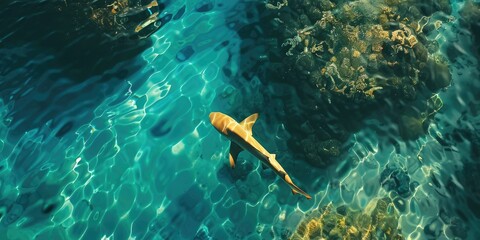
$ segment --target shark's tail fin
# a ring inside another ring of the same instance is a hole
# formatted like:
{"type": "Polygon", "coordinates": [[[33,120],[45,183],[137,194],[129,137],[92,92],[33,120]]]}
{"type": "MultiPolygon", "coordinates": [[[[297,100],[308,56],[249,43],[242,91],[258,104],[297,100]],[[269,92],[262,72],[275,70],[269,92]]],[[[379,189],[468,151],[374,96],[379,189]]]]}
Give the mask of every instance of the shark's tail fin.
{"type": "Polygon", "coordinates": [[[294,184],[290,177],[287,174],[285,177],[286,182],[288,183],[292,190],[292,193],[295,194],[300,194],[304,196],[308,199],[311,199],[311,196],[294,184]]]}
{"type": "Polygon", "coordinates": [[[304,196],[308,199],[311,199],[311,196],[295,185],[290,187],[292,187],[292,193],[295,194],[300,194],[304,196]]]}
{"type": "Polygon", "coordinates": [[[311,196],[299,188],[295,189],[296,188],[292,188],[292,193],[295,194],[300,194],[304,196],[308,199],[310,200],[311,198],[311,196]]]}

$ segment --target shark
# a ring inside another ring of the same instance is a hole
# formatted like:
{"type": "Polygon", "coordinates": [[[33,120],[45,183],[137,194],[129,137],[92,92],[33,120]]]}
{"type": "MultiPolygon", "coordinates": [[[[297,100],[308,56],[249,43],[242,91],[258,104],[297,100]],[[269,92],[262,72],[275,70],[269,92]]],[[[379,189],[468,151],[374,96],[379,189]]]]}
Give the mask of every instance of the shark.
{"type": "Polygon", "coordinates": [[[311,196],[294,184],[290,177],[276,159],[276,155],[269,152],[253,137],[252,128],[258,117],[258,113],[254,113],[239,123],[231,117],[221,112],[213,112],[209,114],[210,121],[216,130],[226,137],[230,140],[229,160],[231,168],[235,168],[237,158],[240,152],[245,150],[249,152],[277,174],[280,178],[290,186],[293,194],[300,194],[304,196],[308,199],[311,199],[311,196]]]}

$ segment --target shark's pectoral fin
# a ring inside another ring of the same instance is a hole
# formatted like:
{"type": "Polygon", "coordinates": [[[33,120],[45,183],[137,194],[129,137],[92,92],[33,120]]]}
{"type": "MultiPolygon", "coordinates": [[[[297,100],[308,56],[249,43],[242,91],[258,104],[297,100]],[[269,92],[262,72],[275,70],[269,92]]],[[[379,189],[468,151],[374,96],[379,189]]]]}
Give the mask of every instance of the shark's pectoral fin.
{"type": "Polygon", "coordinates": [[[230,145],[230,149],[229,156],[230,166],[233,168],[235,168],[237,158],[239,154],[243,149],[237,144],[233,142],[231,142],[230,145]]]}
{"type": "Polygon", "coordinates": [[[291,179],[288,175],[285,175],[284,179],[291,188],[294,195],[296,194],[300,194],[304,195],[307,199],[311,199],[311,196],[294,184],[291,179]]]}
{"type": "Polygon", "coordinates": [[[252,134],[252,129],[254,124],[258,118],[258,113],[255,113],[251,115],[243,120],[240,124],[243,127],[248,131],[251,136],[252,134]]]}
{"type": "Polygon", "coordinates": [[[230,152],[229,156],[229,160],[231,168],[235,168],[235,164],[236,158],[235,160],[230,152]]]}

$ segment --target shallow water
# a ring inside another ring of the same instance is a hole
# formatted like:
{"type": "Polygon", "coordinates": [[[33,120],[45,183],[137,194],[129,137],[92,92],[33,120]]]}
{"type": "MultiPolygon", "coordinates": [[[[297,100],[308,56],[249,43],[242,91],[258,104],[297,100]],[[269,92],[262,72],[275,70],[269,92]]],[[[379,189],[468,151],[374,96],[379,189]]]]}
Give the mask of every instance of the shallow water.
{"type": "MultiPolygon", "coordinates": [[[[290,237],[300,223],[316,209],[331,204],[338,206],[345,204],[354,209],[365,209],[371,201],[390,195],[399,214],[399,225],[403,237],[417,239],[473,239],[480,234],[479,189],[474,182],[480,168],[478,163],[480,94],[478,59],[471,51],[472,35],[455,21],[445,25],[441,32],[442,51],[453,45],[462,52],[449,67],[453,77],[452,85],[438,93],[443,105],[423,137],[409,141],[390,135],[392,126],[378,118],[366,119],[362,129],[349,136],[340,160],[324,168],[313,167],[297,156],[287,143],[291,136],[281,119],[282,93],[289,91],[289,85],[263,82],[261,74],[245,77],[244,67],[255,65],[249,54],[263,51],[240,33],[259,17],[251,1],[186,1],[168,1],[163,14],[178,15],[140,44],[122,44],[111,47],[86,34],[86,29],[70,31],[71,37],[52,36],[34,21],[61,22],[47,17],[48,5],[32,15],[21,2],[1,3],[4,29],[0,40],[1,66],[0,94],[0,239],[278,239],[290,237]],[[255,136],[279,161],[298,185],[312,195],[312,201],[293,194],[285,183],[250,154],[242,153],[234,170],[228,164],[229,142],[211,126],[208,116],[213,110],[228,113],[238,120],[258,110],[260,117],[253,130],[255,136]],[[382,182],[400,180],[390,179],[389,168],[409,176],[409,183],[415,185],[401,197],[382,187],[382,182]],[[64,50],[57,48],[67,42],[64,50]],[[25,21],[33,23],[33,30],[25,21]]],[[[463,3],[452,3],[454,16],[463,3]]],[[[69,27],[53,25],[56,32],[69,27]]]]}

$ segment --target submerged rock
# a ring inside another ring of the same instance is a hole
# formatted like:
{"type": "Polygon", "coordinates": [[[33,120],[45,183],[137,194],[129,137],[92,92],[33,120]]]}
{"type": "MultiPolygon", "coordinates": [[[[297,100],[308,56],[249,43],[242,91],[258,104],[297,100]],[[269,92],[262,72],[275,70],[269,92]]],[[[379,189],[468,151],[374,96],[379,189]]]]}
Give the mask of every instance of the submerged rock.
{"type": "Polygon", "coordinates": [[[448,87],[451,83],[452,76],[448,67],[447,63],[431,59],[427,61],[426,70],[422,72],[423,74],[423,78],[425,79],[427,87],[432,91],[437,91],[443,88],[448,87]]]}
{"type": "Polygon", "coordinates": [[[406,171],[402,169],[398,166],[393,164],[388,164],[382,172],[380,178],[380,182],[382,187],[388,191],[392,191],[399,195],[399,196],[403,198],[407,198],[411,196],[415,190],[415,188],[418,184],[418,183],[410,181],[410,177],[406,171]]]}
{"type": "Polygon", "coordinates": [[[424,123],[424,119],[420,117],[408,116],[409,115],[404,115],[399,118],[399,124],[398,122],[400,136],[405,140],[412,140],[424,135],[425,134],[424,123]]]}
{"type": "Polygon", "coordinates": [[[302,140],[301,144],[305,153],[305,156],[308,162],[310,162],[313,166],[324,167],[329,165],[332,160],[340,155],[341,147],[341,142],[335,139],[331,139],[324,141],[318,141],[312,137],[302,140]]]}

